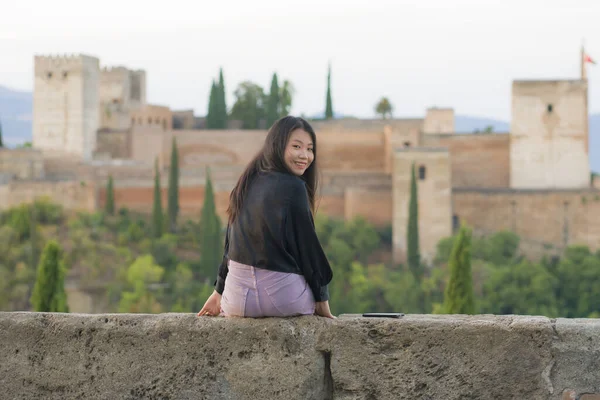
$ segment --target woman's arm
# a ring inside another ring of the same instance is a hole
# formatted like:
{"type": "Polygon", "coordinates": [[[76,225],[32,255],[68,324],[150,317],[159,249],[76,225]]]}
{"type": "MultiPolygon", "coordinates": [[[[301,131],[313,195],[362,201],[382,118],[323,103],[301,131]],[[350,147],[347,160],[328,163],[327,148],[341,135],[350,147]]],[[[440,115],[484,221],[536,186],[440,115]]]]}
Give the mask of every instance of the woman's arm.
{"type": "Polygon", "coordinates": [[[316,302],[323,302],[329,300],[328,285],[332,278],[332,271],[323,249],[317,236],[312,215],[309,204],[306,189],[303,183],[299,182],[290,193],[286,224],[286,241],[307,282],[313,293],[316,302]]]}

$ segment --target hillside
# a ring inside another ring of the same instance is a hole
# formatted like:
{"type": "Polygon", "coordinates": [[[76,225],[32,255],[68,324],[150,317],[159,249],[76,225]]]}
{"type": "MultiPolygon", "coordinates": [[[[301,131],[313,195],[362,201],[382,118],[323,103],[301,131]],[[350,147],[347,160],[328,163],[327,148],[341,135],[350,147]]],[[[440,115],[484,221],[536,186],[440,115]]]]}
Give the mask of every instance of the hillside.
{"type": "MultiPolygon", "coordinates": [[[[6,87],[0,86],[0,121],[2,125],[3,137],[5,144],[10,147],[30,141],[32,136],[32,94],[29,92],[24,92],[12,90],[6,87]]],[[[483,130],[488,126],[492,126],[495,132],[508,132],[510,127],[510,123],[505,121],[464,115],[456,115],[455,120],[455,128],[456,132],[473,132],[476,130],[483,130]]],[[[600,172],[600,114],[592,114],[590,117],[590,159],[591,169],[596,172],[600,172]]]]}

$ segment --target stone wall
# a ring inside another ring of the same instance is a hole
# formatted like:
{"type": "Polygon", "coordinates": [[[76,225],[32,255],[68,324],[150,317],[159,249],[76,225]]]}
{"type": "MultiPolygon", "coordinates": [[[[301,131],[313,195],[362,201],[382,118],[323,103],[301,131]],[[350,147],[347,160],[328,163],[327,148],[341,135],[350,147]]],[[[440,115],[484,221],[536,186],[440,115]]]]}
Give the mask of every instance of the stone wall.
{"type": "Polygon", "coordinates": [[[108,155],[110,159],[127,159],[131,157],[131,131],[128,129],[124,130],[111,130],[99,131],[97,135],[97,144],[95,153],[99,155],[108,155]]]}
{"type": "Polygon", "coordinates": [[[29,179],[44,179],[44,163],[42,153],[38,150],[29,148],[21,149],[12,149],[0,148],[0,173],[22,180],[29,179]]]}
{"type": "Polygon", "coordinates": [[[454,215],[480,231],[492,233],[502,230],[513,231],[526,241],[535,241],[549,250],[553,248],[562,249],[566,246],[581,244],[589,246],[593,250],[600,250],[600,189],[554,191],[542,190],[484,190],[454,189],[452,199],[454,215]]]}
{"type": "Polygon", "coordinates": [[[54,202],[59,204],[68,210],[85,211],[92,212],[96,210],[96,189],[93,183],[67,181],[67,182],[32,181],[13,181],[4,185],[0,185],[0,210],[6,209],[17,206],[23,203],[32,203],[37,197],[48,197],[54,202]]]}
{"type": "Polygon", "coordinates": [[[51,399],[99,398],[140,399],[341,399],[544,399],[553,400],[598,398],[597,355],[600,351],[600,321],[594,320],[515,316],[408,315],[399,319],[364,318],[348,314],[335,320],[313,317],[251,319],[208,317],[199,318],[192,314],[171,314],[149,315],[115,314],[0,313],[0,385],[3,397],[12,400],[38,398],[51,399]]]}
{"type": "Polygon", "coordinates": [[[445,147],[449,149],[452,171],[452,187],[488,187],[507,188],[510,184],[510,134],[490,133],[488,134],[458,134],[422,135],[423,147],[445,147]]]}

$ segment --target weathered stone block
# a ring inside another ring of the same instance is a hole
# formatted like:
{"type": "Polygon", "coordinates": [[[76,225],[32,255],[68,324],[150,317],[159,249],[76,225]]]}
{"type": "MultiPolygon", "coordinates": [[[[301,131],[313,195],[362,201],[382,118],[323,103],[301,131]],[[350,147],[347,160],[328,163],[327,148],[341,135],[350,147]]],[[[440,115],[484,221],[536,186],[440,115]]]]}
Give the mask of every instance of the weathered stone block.
{"type": "Polygon", "coordinates": [[[33,313],[0,313],[0,398],[15,399],[73,399],[77,398],[118,399],[285,399],[297,398],[323,400],[331,390],[325,372],[325,358],[316,348],[316,331],[326,326],[328,321],[315,317],[287,319],[255,319],[199,318],[192,314],[134,315],[76,315],[33,313]]]}

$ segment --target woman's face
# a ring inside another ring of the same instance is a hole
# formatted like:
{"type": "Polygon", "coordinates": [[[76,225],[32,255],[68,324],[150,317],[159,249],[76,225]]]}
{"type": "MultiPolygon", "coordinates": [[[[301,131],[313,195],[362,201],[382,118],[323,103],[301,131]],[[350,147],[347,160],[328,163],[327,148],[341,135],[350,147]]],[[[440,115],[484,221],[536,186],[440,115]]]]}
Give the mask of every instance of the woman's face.
{"type": "Polygon", "coordinates": [[[313,145],[311,135],[302,129],[297,129],[292,131],[285,150],[284,159],[287,167],[294,174],[298,176],[303,175],[306,170],[314,160],[313,145]]]}

